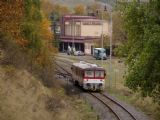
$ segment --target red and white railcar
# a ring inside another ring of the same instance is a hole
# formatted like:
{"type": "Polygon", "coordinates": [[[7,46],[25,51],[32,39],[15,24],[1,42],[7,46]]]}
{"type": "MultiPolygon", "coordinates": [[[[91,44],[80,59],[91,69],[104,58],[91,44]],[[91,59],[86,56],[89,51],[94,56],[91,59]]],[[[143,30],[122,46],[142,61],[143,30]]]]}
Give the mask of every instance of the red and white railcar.
{"type": "Polygon", "coordinates": [[[105,86],[105,79],[106,73],[104,68],[97,66],[99,65],[89,63],[82,61],[78,62],[80,63],[73,63],[72,68],[71,66],[72,71],[72,75],[74,83],[79,85],[83,87],[86,90],[104,90],[105,86]]]}

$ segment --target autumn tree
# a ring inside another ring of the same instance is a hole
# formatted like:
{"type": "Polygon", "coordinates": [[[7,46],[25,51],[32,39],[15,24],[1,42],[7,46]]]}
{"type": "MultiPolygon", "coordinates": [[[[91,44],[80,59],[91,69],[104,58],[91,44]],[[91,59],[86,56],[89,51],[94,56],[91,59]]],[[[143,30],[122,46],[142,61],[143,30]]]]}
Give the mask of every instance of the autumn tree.
{"type": "Polygon", "coordinates": [[[56,20],[57,20],[61,17],[66,14],[69,14],[70,13],[70,9],[68,7],[64,5],[54,4],[53,7],[53,9],[51,13],[51,17],[53,17],[55,21],[56,20]]]}
{"type": "Polygon", "coordinates": [[[0,34],[4,34],[5,36],[9,36],[9,37],[17,42],[20,47],[24,48],[28,51],[33,51],[34,55],[35,59],[40,53],[42,56],[41,52],[44,49],[49,50],[48,47],[50,48],[52,47],[51,45],[53,38],[50,27],[50,23],[43,13],[41,9],[41,1],[39,0],[16,0],[11,0],[7,1],[3,0],[4,1],[0,1],[1,12],[0,13],[1,17],[0,28],[0,34]]]}
{"type": "Polygon", "coordinates": [[[49,18],[51,13],[54,9],[54,4],[47,0],[42,0],[41,3],[41,8],[44,14],[47,18],[49,18]]]}
{"type": "Polygon", "coordinates": [[[24,7],[24,5],[23,0],[11,0],[7,1],[4,0],[0,1],[0,12],[1,10],[0,15],[1,16],[0,23],[0,33],[9,36],[13,39],[19,44],[23,46],[26,42],[22,37],[21,34],[21,25],[23,17],[24,7]]]}
{"type": "Polygon", "coordinates": [[[74,14],[79,15],[84,15],[85,13],[85,9],[84,5],[78,5],[74,7],[74,14]]]}

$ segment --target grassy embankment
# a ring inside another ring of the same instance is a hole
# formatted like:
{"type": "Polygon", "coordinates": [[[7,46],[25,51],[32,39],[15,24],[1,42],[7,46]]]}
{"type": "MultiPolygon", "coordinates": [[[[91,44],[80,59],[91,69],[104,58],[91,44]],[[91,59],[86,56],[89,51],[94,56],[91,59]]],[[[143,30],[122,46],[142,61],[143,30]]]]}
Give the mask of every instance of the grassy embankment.
{"type": "Polygon", "coordinates": [[[31,74],[25,70],[19,70],[15,68],[12,66],[0,66],[0,119],[3,120],[29,120],[27,119],[42,120],[46,119],[49,120],[78,120],[88,118],[88,120],[92,120],[96,117],[93,112],[90,108],[89,105],[87,105],[75,95],[75,96],[70,97],[65,94],[65,90],[60,86],[58,85],[51,88],[44,87],[42,83],[36,78],[31,74]]]}

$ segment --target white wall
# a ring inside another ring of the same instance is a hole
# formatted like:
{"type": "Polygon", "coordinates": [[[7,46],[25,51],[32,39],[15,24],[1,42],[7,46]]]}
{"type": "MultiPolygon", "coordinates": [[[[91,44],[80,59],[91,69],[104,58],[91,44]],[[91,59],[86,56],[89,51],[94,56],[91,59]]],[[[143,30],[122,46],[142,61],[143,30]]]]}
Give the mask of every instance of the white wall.
{"type": "MultiPolygon", "coordinates": [[[[94,25],[96,24],[88,24],[90,25],[86,24],[83,24],[83,20],[80,24],[80,22],[76,22],[76,26],[73,27],[71,24],[73,23],[71,22],[65,22],[65,35],[69,35],[70,37],[70,35],[79,36],[89,36],[96,37],[100,37],[102,33],[102,31],[104,35],[108,35],[108,23],[105,21],[103,21],[103,26],[101,24],[101,21],[98,21],[100,24],[94,25]],[[77,28],[79,25],[79,29],[77,28]],[[103,31],[102,30],[103,27],[103,31]]],[[[88,21],[91,22],[93,21],[88,21]]]]}
{"type": "MultiPolygon", "coordinates": [[[[97,37],[101,36],[102,32],[102,25],[85,25],[81,24],[81,36],[96,36],[97,37]]],[[[103,34],[107,35],[108,33],[108,26],[107,22],[103,22],[103,34]]]]}

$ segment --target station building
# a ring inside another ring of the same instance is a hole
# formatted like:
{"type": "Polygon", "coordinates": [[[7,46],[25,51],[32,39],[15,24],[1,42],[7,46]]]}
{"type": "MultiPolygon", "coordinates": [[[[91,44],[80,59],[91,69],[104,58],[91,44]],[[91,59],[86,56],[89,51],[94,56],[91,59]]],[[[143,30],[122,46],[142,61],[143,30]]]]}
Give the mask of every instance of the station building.
{"type": "Polygon", "coordinates": [[[63,16],[60,22],[61,31],[60,34],[59,38],[60,42],[59,49],[61,51],[67,51],[68,47],[75,48],[76,50],[80,50],[84,52],[86,54],[92,54],[92,50],[97,42],[102,42],[101,37],[102,39],[102,35],[108,35],[108,22],[103,20],[97,19],[96,17],[92,16],[82,16],[70,15],[66,15],[64,16],[63,16]]]}

